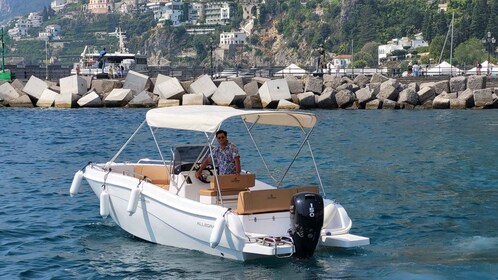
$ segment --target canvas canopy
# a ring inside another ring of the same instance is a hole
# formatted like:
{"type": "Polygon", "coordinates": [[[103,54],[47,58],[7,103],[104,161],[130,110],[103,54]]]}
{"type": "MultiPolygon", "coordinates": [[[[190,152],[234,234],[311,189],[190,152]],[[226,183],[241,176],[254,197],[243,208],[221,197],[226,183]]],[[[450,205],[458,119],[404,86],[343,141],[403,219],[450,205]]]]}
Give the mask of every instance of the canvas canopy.
{"type": "MultiPolygon", "coordinates": [[[[489,61],[485,61],[481,63],[481,75],[486,75],[488,71],[488,67],[492,75],[495,76],[498,74],[498,66],[497,68],[494,64],[487,62],[489,61]]],[[[473,75],[477,74],[477,67],[474,67],[466,72],[466,74],[473,74],[473,75]]]]}
{"type": "Polygon", "coordinates": [[[447,75],[451,74],[458,75],[462,73],[462,70],[452,65],[445,61],[444,61],[439,64],[432,67],[427,70],[427,75],[447,75]]]}
{"type": "Polygon", "coordinates": [[[243,110],[235,109],[230,107],[214,106],[193,105],[191,106],[186,106],[168,107],[152,109],[147,112],[146,117],[147,124],[152,127],[199,131],[212,133],[219,129],[220,125],[226,120],[233,117],[240,116],[245,122],[274,125],[312,128],[316,123],[316,116],[310,113],[283,111],[269,111],[243,110]]]}
{"type": "Polygon", "coordinates": [[[276,72],[276,75],[282,75],[286,74],[297,75],[303,75],[307,73],[305,70],[294,64],[292,64],[281,70],[276,72]]]}

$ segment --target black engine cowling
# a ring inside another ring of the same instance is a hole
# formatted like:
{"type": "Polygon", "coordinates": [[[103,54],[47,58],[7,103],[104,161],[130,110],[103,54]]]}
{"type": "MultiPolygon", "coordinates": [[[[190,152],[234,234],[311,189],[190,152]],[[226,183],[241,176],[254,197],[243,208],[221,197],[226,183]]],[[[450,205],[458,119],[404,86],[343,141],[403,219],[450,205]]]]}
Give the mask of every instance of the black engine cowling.
{"type": "Polygon", "coordinates": [[[305,192],[294,194],[292,199],[290,208],[292,223],[292,227],[289,232],[294,242],[296,252],[293,255],[299,258],[307,258],[312,256],[316,248],[320,235],[321,229],[323,225],[324,207],[323,199],[320,194],[305,192]]]}

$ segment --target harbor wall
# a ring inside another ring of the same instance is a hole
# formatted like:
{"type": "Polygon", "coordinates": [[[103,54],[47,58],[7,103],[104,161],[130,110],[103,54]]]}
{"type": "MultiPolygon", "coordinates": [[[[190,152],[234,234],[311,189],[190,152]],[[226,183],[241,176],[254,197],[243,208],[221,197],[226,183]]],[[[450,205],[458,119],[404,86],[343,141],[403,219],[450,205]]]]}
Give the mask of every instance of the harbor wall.
{"type": "Polygon", "coordinates": [[[325,74],[320,76],[306,75],[301,76],[285,75],[281,78],[245,77],[237,77],[213,79],[207,75],[201,75],[195,79],[182,81],[175,77],[159,74],[154,78],[130,70],[125,79],[116,79],[75,76],[66,76],[52,82],[33,75],[26,81],[18,79],[0,84],[0,106],[9,107],[48,107],[69,108],[92,107],[156,107],[190,105],[219,105],[250,109],[255,108],[284,109],[453,109],[479,109],[498,108],[498,79],[494,77],[478,76],[439,77],[427,78],[419,77],[391,78],[377,73],[371,76],[359,75],[353,78],[325,74]]]}

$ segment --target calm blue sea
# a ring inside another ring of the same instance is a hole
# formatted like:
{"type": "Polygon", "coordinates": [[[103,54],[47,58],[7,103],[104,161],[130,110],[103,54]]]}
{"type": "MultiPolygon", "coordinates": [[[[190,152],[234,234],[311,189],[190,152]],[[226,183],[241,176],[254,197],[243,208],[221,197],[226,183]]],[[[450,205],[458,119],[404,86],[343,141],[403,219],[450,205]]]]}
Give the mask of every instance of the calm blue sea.
{"type": "MultiPolygon", "coordinates": [[[[231,261],[193,251],[183,250],[144,242],[124,232],[109,219],[103,220],[99,215],[98,200],[85,182],[79,195],[73,198],[69,197],[69,189],[74,173],[89,161],[106,162],[113,156],[144,118],[146,110],[114,109],[82,109],[74,110],[1,108],[0,114],[0,279],[319,279],[498,279],[498,110],[377,110],[373,111],[353,110],[313,111],[318,115],[319,123],[312,134],[312,142],[328,198],[336,199],[345,207],[353,221],[352,233],[370,237],[372,245],[363,248],[320,251],[310,260],[291,259],[256,261],[245,263],[231,261]]],[[[284,133],[275,133],[269,128],[267,135],[278,135],[278,139],[272,143],[272,150],[287,152],[296,147],[284,133]]],[[[300,160],[289,174],[291,179],[309,178],[300,160]]],[[[255,154],[242,148],[242,165],[249,168],[255,165],[255,154]]],[[[228,124],[229,137],[241,147],[245,140],[239,139],[238,127],[228,124]]],[[[170,134],[186,141],[182,135],[170,134]]]]}

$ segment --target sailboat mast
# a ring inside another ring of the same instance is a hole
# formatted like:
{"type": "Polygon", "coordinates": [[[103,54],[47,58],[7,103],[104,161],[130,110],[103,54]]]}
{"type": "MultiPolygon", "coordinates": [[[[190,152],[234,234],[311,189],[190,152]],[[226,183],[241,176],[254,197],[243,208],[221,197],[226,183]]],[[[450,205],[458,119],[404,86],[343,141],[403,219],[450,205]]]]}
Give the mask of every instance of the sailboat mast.
{"type": "Polygon", "coordinates": [[[452,15],[451,26],[451,33],[450,50],[450,56],[449,61],[451,68],[451,76],[453,76],[452,58],[453,54],[453,39],[454,21],[454,11],[452,15]]]}

